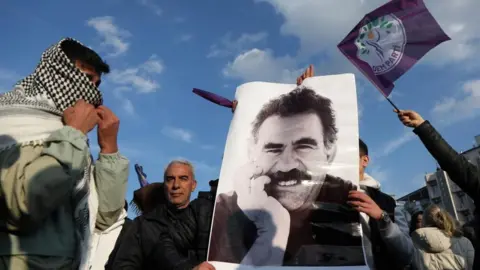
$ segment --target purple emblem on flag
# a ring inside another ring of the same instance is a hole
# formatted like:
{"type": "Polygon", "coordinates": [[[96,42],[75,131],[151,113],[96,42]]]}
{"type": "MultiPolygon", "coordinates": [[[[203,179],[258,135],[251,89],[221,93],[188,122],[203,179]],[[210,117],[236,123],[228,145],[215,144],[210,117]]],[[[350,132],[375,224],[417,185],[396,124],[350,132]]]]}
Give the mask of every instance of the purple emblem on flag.
{"type": "Polygon", "coordinates": [[[233,104],[234,103],[226,98],[225,98],[213,93],[195,88],[194,87],[193,92],[196,94],[208,100],[221,106],[232,108],[233,104]]]}
{"type": "Polygon", "coordinates": [[[389,96],[394,87],[393,83],[406,72],[429,51],[438,45],[450,39],[440,27],[426,7],[423,0],[392,0],[366,15],[344,39],[337,46],[344,55],[379,89],[385,97],[389,96]]]}

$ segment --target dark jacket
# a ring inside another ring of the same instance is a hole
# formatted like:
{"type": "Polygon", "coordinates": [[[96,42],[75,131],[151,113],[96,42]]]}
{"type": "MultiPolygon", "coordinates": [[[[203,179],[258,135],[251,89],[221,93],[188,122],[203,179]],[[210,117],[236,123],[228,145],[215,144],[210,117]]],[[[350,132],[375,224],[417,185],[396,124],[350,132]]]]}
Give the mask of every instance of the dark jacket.
{"type": "Polygon", "coordinates": [[[159,206],[151,212],[135,219],[131,227],[126,234],[117,253],[113,263],[113,269],[145,269],[168,270],[190,270],[201,262],[205,261],[208,244],[210,224],[213,205],[213,199],[209,200],[203,196],[191,202],[187,208],[183,209],[175,209],[164,204],[159,206]]]}
{"type": "MultiPolygon", "coordinates": [[[[454,182],[468,195],[474,200],[476,206],[475,217],[476,222],[475,233],[477,236],[480,231],[480,227],[478,226],[480,219],[479,207],[480,199],[480,176],[478,168],[472,164],[463,156],[454,150],[442,137],[427,120],[414,130],[414,133],[417,134],[431,155],[435,158],[442,170],[448,173],[450,179],[454,182]]],[[[475,252],[474,269],[480,269],[480,252],[475,252]]],[[[476,249],[480,246],[478,239],[473,244],[476,249]]]]}
{"type": "MultiPolygon", "coordinates": [[[[386,270],[403,269],[403,267],[398,267],[396,263],[391,263],[396,261],[397,254],[388,249],[380,232],[379,223],[370,217],[368,224],[370,229],[370,237],[373,259],[375,265],[375,269],[380,270],[386,270]]],[[[395,200],[390,196],[386,194],[375,188],[369,187],[362,187],[366,192],[372,199],[383,211],[387,212],[392,222],[396,221],[394,215],[396,204],[395,200]]]]}
{"type": "Polygon", "coordinates": [[[125,221],[123,225],[114,247],[112,251],[109,256],[108,260],[105,266],[105,270],[113,270],[113,262],[116,257],[116,255],[123,241],[126,238],[125,234],[126,235],[133,222],[131,219],[125,217],[125,221]]]}
{"type": "MultiPolygon", "coordinates": [[[[357,189],[352,183],[339,178],[333,177],[328,175],[314,204],[316,208],[312,210],[306,215],[308,221],[300,228],[291,228],[284,256],[284,265],[295,265],[299,266],[316,265],[357,265],[363,262],[362,244],[359,231],[349,231],[353,225],[359,225],[359,214],[346,203],[349,191],[357,189]],[[332,226],[332,222],[336,220],[337,224],[346,225],[347,230],[339,230],[336,224],[332,226]],[[354,259],[348,259],[346,255],[353,255],[354,259]],[[332,245],[338,248],[337,252],[333,250],[332,245]],[[326,246],[330,247],[327,249],[321,249],[326,246]],[[350,252],[345,255],[347,248],[350,252]],[[310,245],[317,246],[310,249],[310,245]],[[316,250],[313,255],[312,249],[316,250]]],[[[240,263],[253,245],[257,236],[257,228],[253,222],[249,220],[237,204],[237,193],[230,194],[219,194],[216,204],[215,217],[212,232],[209,260],[236,263],[240,263]]],[[[290,213],[292,221],[296,217],[296,213],[290,213]]]]}

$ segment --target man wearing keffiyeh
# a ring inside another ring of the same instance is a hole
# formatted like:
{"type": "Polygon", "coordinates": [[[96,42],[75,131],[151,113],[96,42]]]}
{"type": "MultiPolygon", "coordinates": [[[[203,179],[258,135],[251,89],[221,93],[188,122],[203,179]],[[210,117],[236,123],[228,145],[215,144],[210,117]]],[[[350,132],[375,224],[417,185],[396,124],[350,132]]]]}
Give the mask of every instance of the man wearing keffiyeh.
{"type": "Polygon", "coordinates": [[[119,120],[110,109],[102,105],[102,95],[98,88],[102,73],[109,73],[109,66],[92,50],[69,37],[52,46],[43,53],[40,63],[32,74],[20,81],[12,91],[0,96],[0,269],[87,269],[91,234],[96,230],[105,230],[118,220],[123,211],[128,173],[128,160],[119,154],[117,143],[119,120]],[[95,163],[91,157],[87,135],[96,126],[100,155],[95,163]]]}

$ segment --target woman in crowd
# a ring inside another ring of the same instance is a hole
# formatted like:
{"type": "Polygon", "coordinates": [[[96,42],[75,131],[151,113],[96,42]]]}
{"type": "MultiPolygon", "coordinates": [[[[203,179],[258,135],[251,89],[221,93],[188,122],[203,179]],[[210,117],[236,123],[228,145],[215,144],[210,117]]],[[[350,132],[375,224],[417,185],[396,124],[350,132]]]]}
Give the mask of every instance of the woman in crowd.
{"type": "Polygon", "coordinates": [[[422,228],[423,212],[424,211],[416,211],[411,217],[410,226],[409,230],[410,229],[409,233],[410,235],[416,230],[420,228],[422,228]]]}
{"type": "Polygon", "coordinates": [[[463,237],[461,231],[457,227],[454,219],[446,211],[441,209],[436,205],[432,205],[425,210],[423,217],[423,227],[416,230],[411,234],[414,245],[416,249],[416,254],[414,262],[416,269],[442,270],[444,269],[461,270],[465,269],[472,270],[475,251],[471,243],[467,238],[463,237]]]}

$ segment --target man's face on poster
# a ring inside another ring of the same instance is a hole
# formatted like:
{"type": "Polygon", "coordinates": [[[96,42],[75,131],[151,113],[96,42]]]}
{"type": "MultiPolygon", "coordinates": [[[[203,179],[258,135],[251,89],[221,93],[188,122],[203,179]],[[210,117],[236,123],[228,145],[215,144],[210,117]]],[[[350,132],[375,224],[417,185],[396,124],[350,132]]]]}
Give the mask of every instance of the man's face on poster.
{"type": "Polygon", "coordinates": [[[304,113],[287,117],[282,117],[275,115],[267,118],[261,125],[258,131],[257,138],[254,148],[255,155],[254,160],[255,164],[261,168],[265,175],[269,176],[271,181],[266,189],[269,194],[275,198],[289,211],[293,211],[305,206],[314,200],[320,190],[326,175],[326,171],[328,164],[328,159],[327,150],[324,144],[324,138],[323,127],[320,118],[314,113],[304,113]]]}

